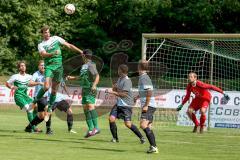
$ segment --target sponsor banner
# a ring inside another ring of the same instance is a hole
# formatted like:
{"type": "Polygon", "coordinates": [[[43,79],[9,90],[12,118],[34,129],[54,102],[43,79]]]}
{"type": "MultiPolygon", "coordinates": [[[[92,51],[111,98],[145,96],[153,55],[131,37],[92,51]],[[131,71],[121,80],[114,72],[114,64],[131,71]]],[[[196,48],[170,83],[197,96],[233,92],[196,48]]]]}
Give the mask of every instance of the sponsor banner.
{"type": "MultiPolygon", "coordinates": [[[[232,105],[211,105],[210,108],[210,127],[215,128],[240,128],[240,106],[232,105]]],[[[177,125],[184,126],[191,126],[195,125],[193,123],[188,117],[186,113],[188,107],[185,106],[180,112],[179,111],[177,125]]],[[[200,119],[200,113],[199,110],[196,114],[197,118],[200,119]]],[[[208,119],[207,119],[205,124],[207,125],[208,123],[208,119]]],[[[205,114],[208,115],[208,113],[205,114]]]]}
{"type": "MultiPolygon", "coordinates": [[[[181,102],[185,95],[186,91],[184,90],[155,90],[154,94],[157,106],[155,107],[160,108],[171,108],[173,109],[177,107],[181,102]]],[[[111,94],[105,93],[105,90],[110,88],[98,88],[96,99],[96,105],[99,106],[113,106],[116,102],[116,98],[115,96],[111,94]]],[[[0,85],[0,104],[3,103],[14,104],[14,92],[3,85],[0,85]]],[[[73,105],[81,105],[82,96],[81,89],[80,87],[68,87],[70,95],[70,97],[67,97],[73,100],[73,105]]],[[[226,105],[230,105],[239,106],[240,104],[240,99],[239,95],[240,92],[227,92],[227,93],[230,97],[230,102],[226,105]]],[[[220,105],[220,100],[222,97],[222,95],[216,92],[212,92],[213,97],[211,102],[215,105],[220,105]]],[[[29,87],[28,94],[32,98],[34,94],[34,87],[29,87]]],[[[140,102],[138,99],[134,107],[140,107],[140,102]]],[[[185,105],[189,105],[191,101],[194,96],[192,95],[190,99],[185,105]]],[[[139,94],[138,93],[137,89],[133,89],[135,95],[139,94]]],[[[64,90],[59,88],[59,92],[65,94],[64,90]]]]}

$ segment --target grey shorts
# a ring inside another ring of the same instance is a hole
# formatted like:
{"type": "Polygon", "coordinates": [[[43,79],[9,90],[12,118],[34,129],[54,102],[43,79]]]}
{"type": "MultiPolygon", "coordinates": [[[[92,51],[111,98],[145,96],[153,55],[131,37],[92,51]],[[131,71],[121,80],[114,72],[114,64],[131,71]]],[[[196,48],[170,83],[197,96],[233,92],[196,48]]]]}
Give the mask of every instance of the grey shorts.
{"type": "Polygon", "coordinates": [[[110,116],[113,116],[119,119],[123,119],[125,121],[131,121],[132,112],[132,108],[130,107],[124,106],[120,106],[114,105],[114,107],[112,109],[110,113],[110,116]]]}

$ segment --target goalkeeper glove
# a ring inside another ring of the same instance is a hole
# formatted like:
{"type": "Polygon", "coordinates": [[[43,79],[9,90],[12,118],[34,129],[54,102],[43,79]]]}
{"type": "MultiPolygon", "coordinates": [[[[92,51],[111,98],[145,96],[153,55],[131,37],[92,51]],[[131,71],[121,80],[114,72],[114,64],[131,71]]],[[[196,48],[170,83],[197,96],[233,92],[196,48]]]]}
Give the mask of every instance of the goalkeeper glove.
{"type": "Polygon", "coordinates": [[[182,109],[183,105],[181,103],[177,108],[176,110],[179,111],[182,109]]]}
{"type": "Polygon", "coordinates": [[[221,104],[225,105],[226,104],[227,104],[230,99],[230,97],[226,94],[225,93],[221,100],[221,104]]]}

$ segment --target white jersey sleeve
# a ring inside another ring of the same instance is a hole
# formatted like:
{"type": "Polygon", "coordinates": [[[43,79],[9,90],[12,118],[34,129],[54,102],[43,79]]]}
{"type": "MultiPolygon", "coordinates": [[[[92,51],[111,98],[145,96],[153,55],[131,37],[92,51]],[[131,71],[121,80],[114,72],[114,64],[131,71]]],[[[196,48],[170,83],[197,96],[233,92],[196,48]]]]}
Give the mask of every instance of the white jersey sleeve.
{"type": "Polygon", "coordinates": [[[43,48],[43,43],[39,43],[38,46],[38,50],[40,54],[42,52],[45,51],[44,46],[43,48]]]}
{"type": "Polygon", "coordinates": [[[61,44],[65,43],[65,40],[62,38],[58,36],[54,36],[54,38],[56,38],[61,44]]]}
{"type": "Polygon", "coordinates": [[[13,74],[7,82],[8,83],[13,84],[15,82],[16,78],[16,73],[14,76],[13,74]]]}

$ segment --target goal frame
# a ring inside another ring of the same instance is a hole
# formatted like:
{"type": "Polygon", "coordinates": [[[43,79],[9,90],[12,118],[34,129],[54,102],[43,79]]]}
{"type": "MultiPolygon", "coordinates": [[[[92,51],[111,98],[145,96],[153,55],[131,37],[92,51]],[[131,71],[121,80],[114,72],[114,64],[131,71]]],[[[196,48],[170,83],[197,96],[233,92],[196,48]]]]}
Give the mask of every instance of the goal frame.
{"type": "MultiPolygon", "coordinates": [[[[240,34],[231,33],[229,34],[213,34],[215,33],[210,34],[206,33],[200,34],[193,34],[189,33],[185,34],[179,34],[173,33],[175,34],[169,33],[142,33],[142,46],[141,59],[143,60],[147,60],[148,62],[146,55],[147,47],[147,43],[146,43],[148,39],[162,38],[165,42],[165,38],[176,38],[202,40],[212,40],[211,45],[211,50],[209,53],[211,54],[211,58],[210,77],[210,84],[214,83],[213,82],[213,71],[214,63],[213,65],[214,60],[213,58],[215,53],[214,46],[214,40],[229,39],[240,39],[240,34]]],[[[209,111],[211,107],[211,105],[210,103],[208,110],[208,130],[210,130],[210,113],[209,111]]],[[[159,46],[158,50],[161,46],[159,46]]],[[[157,52],[156,50],[155,54],[157,52]]],[[[161,45],[164,43],[160,44],[161,45]]]]}

